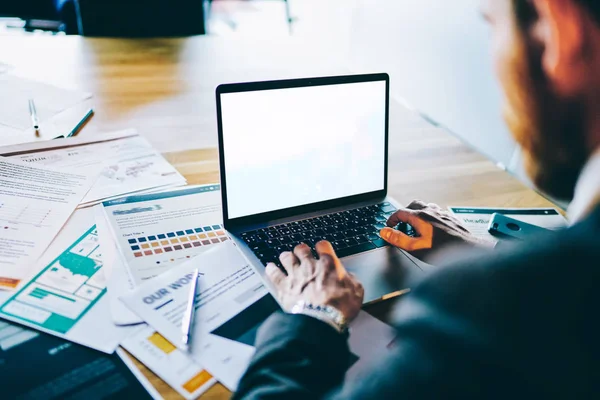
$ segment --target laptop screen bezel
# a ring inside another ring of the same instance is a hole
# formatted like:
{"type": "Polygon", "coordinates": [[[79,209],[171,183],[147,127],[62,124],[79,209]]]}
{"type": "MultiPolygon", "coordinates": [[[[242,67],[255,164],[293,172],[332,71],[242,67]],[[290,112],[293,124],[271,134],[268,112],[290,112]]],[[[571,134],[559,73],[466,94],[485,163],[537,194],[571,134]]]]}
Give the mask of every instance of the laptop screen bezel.
{"type": "Polygon", "coordinates": [[[256,82],[227,84],[219,85],[216,90],[216,98],[219,154],[220,176],[223,219],[224,227],[228,230],[233,230],[242,227],[295,216],[341,206],[352,203],[364,202],[371,200],[385,198],[388,192],[388,162],[389,116],[389,102],[390,82],[389,75],[385,73],[354,75],[296,79],[256,82]],[[386,85],[385,94],[385,138],[384,161],[384,188],[377,191],[355,195],[272,211],[231,219],[229,217],[227,197],[227,181],[226,177],[221,100],[221,94],[284,89],[358,83],[376,82],[384,81],[386,85]]]}

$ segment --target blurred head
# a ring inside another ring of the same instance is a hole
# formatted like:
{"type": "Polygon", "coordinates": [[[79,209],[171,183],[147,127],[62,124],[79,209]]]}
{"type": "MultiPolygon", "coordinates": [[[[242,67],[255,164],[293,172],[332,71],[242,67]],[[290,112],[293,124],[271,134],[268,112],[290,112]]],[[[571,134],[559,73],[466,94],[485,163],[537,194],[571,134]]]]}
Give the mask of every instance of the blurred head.
{"type": "Polygon", "coordinates": [[[572,198],[577,179],[583,167],[594,150],[600,146],[600,0],[483,0],[483,13],[491,26],[493,55],[497,74],[504,91],[504,117],[516,141],[522,146],[527,173],[538,187],[552,196],[567,200],[572,198]]]}

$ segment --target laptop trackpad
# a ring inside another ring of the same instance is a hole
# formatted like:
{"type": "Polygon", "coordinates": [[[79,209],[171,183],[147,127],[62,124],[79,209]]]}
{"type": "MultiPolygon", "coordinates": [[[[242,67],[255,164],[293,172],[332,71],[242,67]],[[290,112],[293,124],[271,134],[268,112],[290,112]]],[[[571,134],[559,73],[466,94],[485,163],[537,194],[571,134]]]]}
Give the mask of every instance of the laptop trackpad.
{"type": "Polygon", "coordinates": [[[392,247],[385,247],[377,250],[343,258],[342,261],[347,270],[355,274],[365,289],[365,294],[364,303],[368,303],[380,299],[385,296],[400,290],[410,288],[410,283],[424,274],[424,270],[415,264],[419,261],[414,261],[401,251],[392,247]]]}

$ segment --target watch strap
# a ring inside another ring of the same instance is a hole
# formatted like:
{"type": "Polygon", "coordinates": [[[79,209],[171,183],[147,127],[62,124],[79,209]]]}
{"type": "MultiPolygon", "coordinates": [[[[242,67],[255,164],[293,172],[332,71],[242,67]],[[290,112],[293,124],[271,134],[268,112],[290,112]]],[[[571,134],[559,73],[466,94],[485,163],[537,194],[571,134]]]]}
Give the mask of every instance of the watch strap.
{"type": "Polygon", "coordinates": [[[348,331],[348,325],[346,320],[342,313],[337,308],[326,305],[315,305],[301,300],[294,305],[289,312],[291,314],[300,314],[312,317],[326,323],[342,334],[346,334],[348,331]]]}

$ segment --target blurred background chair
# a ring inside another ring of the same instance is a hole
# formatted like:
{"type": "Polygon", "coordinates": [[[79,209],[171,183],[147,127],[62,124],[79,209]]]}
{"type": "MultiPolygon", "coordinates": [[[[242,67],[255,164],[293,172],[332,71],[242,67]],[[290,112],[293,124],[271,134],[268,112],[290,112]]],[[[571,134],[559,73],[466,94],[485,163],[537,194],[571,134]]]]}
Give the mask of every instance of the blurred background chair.
{"type": "MultiPolygon", "coordinates": [[[[213,33],[211,28],[215,28],[215,34],[243,31],[247,32],[248,23],[257,19],[258,14],[270,15],[273,19],[268,25],[275,26],[279,25],[274,19],[284,21],[288,31],[292,35],[296,20],[290,10],[290,0],[160,0],[0,0],[0,31],[5,27],[28,31],[42,30],[76,35],[114,37],[163,37],[184,36],[213,33]],[[278,2],[282,6],[273,8],[269,3],[275,6],[278,2]],[[221,29],[224,23],[228,30],[221,29]],[[211,13],[214,2],[215,12],[211,13]],[[277,9],[282,11],[273,13],[277,9]]],[[[309,0],[297,3],[306,12],[317,4],[321,10],[320,3],[309,0]]],[[[326,0],[331,9],[334,1],[347,8],[338,0],[326,0]]]]}
{"type": "Polygon", "coordinates": [[[27,31],[42,30],[89,36],[116,37],[169,37],[205,34],[205,14],[204,10],[208,0],[0,0],[0,17],[13,17],[24,21],[19,24],[15,22],[16,26],[27,31]]]}
{"type": "Polygon", "coordinates": [[[76,15],[79,34],[86,36],[119,37],[169,37],[205,34],[205,0],[57,0],[66,4],[73,4],[76,15]]]}
{"type": "Polygon", "coordinates": [[[55,5],[55,0],[0,0],[0,17],[5,18],[15,18],[15,23],[19,28],[23,28],[27,31],[42,30],[56,32],[63,30],[63,24],[55,5]]]}

